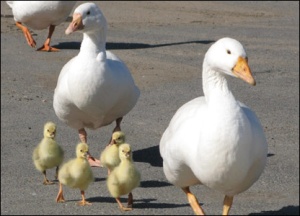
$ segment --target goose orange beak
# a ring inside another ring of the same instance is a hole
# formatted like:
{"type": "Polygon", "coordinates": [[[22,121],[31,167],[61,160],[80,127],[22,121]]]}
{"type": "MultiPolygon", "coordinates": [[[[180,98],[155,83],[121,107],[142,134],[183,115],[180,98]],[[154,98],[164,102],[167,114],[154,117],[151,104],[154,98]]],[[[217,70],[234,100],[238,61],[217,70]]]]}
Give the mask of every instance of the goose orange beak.
{"type": "Polygon", "coordinates": [[[68,27],[65,31],[65,34],[68,35],[75,31],[80,30],[84,28],[84,26],[82,22],[82,18],[81,14],[77,13],[74,13],[72,22],[70,23],[68,27]]]}
{"type": "Polygon", "coordinates": [[[234,75],[248,83],[254,86],[256,85],[256,82],[253,76],[249,66],[248,67],[247,59],[245,58],[239,57],[237,63],[232,70],[234,75]]]}

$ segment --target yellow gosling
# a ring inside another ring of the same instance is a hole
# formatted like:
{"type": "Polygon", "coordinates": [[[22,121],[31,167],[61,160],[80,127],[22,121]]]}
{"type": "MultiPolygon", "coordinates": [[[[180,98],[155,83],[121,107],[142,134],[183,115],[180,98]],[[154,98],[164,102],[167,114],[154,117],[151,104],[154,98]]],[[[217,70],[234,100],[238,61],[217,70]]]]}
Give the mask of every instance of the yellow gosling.
{"type": "Polygon", "coordinates": [[[91,167],[87,159],[88,145],[85,143],[79,143],[76,148],[76,152],[77,158],[71,160],[64,164],[61,168],[58,174],[58,178],[60,183],[59,191],[56,200],[56,202],[65,202],[65,200],[63,194],[63,186],[61,185],[66,185],[71,188],[78,188],[80,191],[82,196],[82,200],[78,202],[78,205],[82,206],[87,205],[91,205],[91,203],[86,201],[85,198],[85,191],[88,187],[90,183],[94,181],[94,178],[91,167]]]}
{"type": "Polygon", "coordinates": [[[132,210],[133,200],[132,190],[139,186],[141,177],[139,172],[136,168],[132,159],[132,153],[130,145],[126,143],[119,145],[119,156],[121,161],[119,165],[113,169],[107,179],[107,186],[110,193],[116,200],[119,206],[122,211],[128,211],[132,210]],[[123,206],[120,200],[120,196],[128,193],[128,200],[127,207],[123,206]]]}
{"type": "Polygon", "coordinates": [[[119,146],[125,142],[125,135],[123,132],[119,131],[115,132],[114,132],[112,136],[112,140],[110,144],[101,152],[100,159],[102,166],[107,167],[108,171],[108,176],[112,170],[117,166],[118,166],[121,161],[119,157],[119,146]]]}
{"type": "Polygon", "coordinates": [[[56,167],[56,172],[55,179],[57,179],[58,171],[59,167],[63,161],[64,155],[63,149],[58,144],[55,140],[56,132],[56,125],[52,122],[47,122],[44,126],[44,137],[40,142],[34,149],[32,158],[35,166],[37,170],[43,173],[44,177],[43,185],[44,184],[45,185],[54,184],[54,182],[48,180],[46,176],[46,170],[51,168],[56,167]]]}

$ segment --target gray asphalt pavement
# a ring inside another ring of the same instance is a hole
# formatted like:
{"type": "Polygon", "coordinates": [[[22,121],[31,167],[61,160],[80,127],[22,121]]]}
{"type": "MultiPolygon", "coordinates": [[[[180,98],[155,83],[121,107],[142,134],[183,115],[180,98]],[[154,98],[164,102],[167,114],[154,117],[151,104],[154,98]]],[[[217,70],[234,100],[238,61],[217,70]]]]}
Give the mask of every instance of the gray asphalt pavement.
{"type": "MultiPolygon", "coordinates": [[[[107,49],[119,56],[127,65],[141,91],[141,97],[133,110],[123,118],[122,127],[133,150],[133,158],[142,175],[141,186],[133,190],[134,202],[133,211],[121,213],[106,187],[105,179],[107,173],[106,169],[93,168],[96,179],[86,191],[86,197],[93,205],[82,207],[75,205],[81,198],[80,191],[63,187],[67,202],[58,205],[55,201],[58,190],[58,184],[47,186],[42,185],[42,175],[35,168],[31,159],[33,150],[43,136],[43,124],[50,119],[58,125],[57,140],[64,148],[66,160],[75,157],[75,147],[79,140],[77,132],[59,121],[55,114],[52,106],[54,90],[59,73],[64,64],[79,52],[82,35],[74,33],[68,36],[64,34],[70,19],[57,27],[53,35],[51,44],[62,50],[56,53],[38,52],[28,46],[21,31],[15,26],[10,8],[2,0],[1,5],[1,215],[23,214],[30,215],[47,215],[52,214],[75,215],[79,214],[88,215],[193,215],[192,211],[183,192],[167,182],[162,169],[162,160],[159,153],[158,146],[161,136],[174,113],[181,105],[194,98],[203,95],[201,73],[204,54],[212,43],[220,38],[227,36],[237,39],[243,44],[247,52],[250,66],[257,82],[256,87],[250,86],[238,79],[228,78],[234,96],[256,112],[264,128],[269,148],[268,161],[264,172],[258,181],[247,191],[236,196],[231,211],[231,215],[299,215],[299,2],[272,1],[264,2],[127,2],[97,2],[108,21],[107,49]]],[[[207,214],[222,214],[223,195],[203,186],[195,186],[190,189],[197,197],[207,214]]],[[[114,124],[93,131],[88,129],[88,142],[92,155],[98,157],[108,141],[114,124]]],[[[47,30],[33,31],[38,47],[42,45],[47,35],[47,30]]],[[[53,180],[55,171],[53,169],[47,172],[49,179],[53,180]]],[[[121,200],[125,204],[127,197],[123,196],[121,200]]]]}

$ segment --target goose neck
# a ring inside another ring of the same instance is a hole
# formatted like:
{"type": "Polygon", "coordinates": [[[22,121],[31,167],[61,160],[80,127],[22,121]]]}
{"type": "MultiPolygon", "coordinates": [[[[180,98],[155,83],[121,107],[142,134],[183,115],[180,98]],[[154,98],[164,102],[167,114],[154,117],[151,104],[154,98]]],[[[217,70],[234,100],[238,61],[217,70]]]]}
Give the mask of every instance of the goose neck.
{"type": "Polygon", "coordinates": [[[226,79],[224,75],[219,72],[216,71],[212,68],[204,61],[203,66],[202,80],[203,84],[203,90],[206,100],[208,103],[213,101],[216,100],[220,102],[225,99],[231,99],[235,100],[228,86],[227,80],[226,79]]]}
{"type": "Polygon", "coordinates": [[[83,40],[81,44],[80,53],[81,54],[86,56],[87,55],[97,55],[101,52],[104,52],[105,54],[106,46],[106,37],[104,32],[99,32],[92,32],[84,33],[83,36],[83,40]]]}

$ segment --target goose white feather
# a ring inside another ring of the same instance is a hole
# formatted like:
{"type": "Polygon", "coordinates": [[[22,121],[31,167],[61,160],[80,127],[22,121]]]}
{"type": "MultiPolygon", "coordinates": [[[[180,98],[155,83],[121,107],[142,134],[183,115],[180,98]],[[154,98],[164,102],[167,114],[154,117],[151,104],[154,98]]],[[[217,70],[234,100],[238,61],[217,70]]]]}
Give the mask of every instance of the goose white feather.
{"type": "Polygon", "coordinates": [[[23,32],[27,41],[30,46],[35,47],[36,43],[32,37],[28,29],[21,24],[24,23],[28,27],[32,29],[39,30],[45,29],[49,27],[49,34],[47,39],[44,43],[49,47],[42,47],[38,50],[51,51],[58,50],[51,47],[49,49],[50,40],[55,27],[65,21],[68,16],[76,3],[76,1],[6,1],[9,6],[11,7],[14,18],[16,24],[23,32]]]}
{"type": "Polygon", "coordinates": [[[204,214],[203,209],[199,205],[197,200],[189,190],[189,186],[197,184],[202,184],[221,192],[225,195],[223,213],[227,215],[232,203],[233,196],[246,190],[257,181],[264,169],[266,163],[267,151],[267,142],[260,122],[255,113],[248,107],[235,99],[228,86],[225,75],[229,75],[238,77],[250,84],[255,85],[255,81],[248,66],[246,53],[242,45],[236,40],[229,38],[224,38],[219,40],[209,48],[205,56],[203,63],[203,85],[204,97],[199,97],[192,100],[185,104],[176,112],[167,128],[162,136],[160,143],[160,153],[163,159],[163,168],[166,178],[173,184],[182,188],[187,195],[193,209],[196,214],[204,214]]]}
{"type": "Polygon", "coordinates": [[[71,127],[78,130],[82,142],[86,142],[86,133],[84,128],[96,129],[110,124],[115,120],[117,125],[114,131],[119,131],[122,117],[126,115],[136,104],[140,94],[138,87],[135,84],[131,74],[125,63],[112,53],[106,50],[106,35],[107,25],[106,20],[99,7],[93,3],[84,3],[76,8],[73,15],[73,20],[66,31],[66,35],[76,31],[83,33],[83,40],[81,45],[79,54],[73,58],[63,67],[59,76],[54,95],[53,107],[58,118],[71,127]]]}

